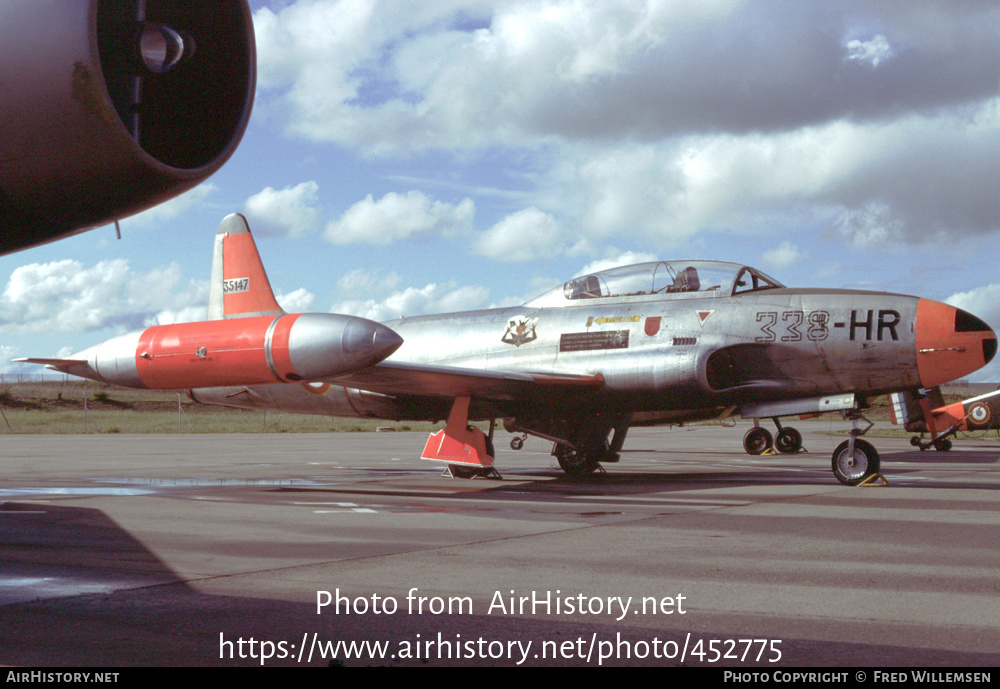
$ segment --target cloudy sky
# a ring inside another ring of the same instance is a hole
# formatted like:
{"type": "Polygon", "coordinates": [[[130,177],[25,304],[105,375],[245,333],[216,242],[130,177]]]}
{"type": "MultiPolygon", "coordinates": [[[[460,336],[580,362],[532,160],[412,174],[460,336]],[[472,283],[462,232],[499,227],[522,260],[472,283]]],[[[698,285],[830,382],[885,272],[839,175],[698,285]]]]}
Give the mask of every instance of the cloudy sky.
{"type": "MultiPolygon", "coordinates": [[[[213,236],[221,217],[236,210],[247,214],[280,302],[288,309],[353,313],[374,319],[520,303],[587,269],[661,258],[716,258],[755,265],[790,286],[854,287],[918,294],[966,307],[1000,330],[1000,7],[992,1],[612,0],[252,0],[258,51],[258,87],[253,116],[240,148],[222,170],[189,194],[122,222],[122,241],[110,227],[0,258],[0,373],[36,371],[6,362],[13,356],[66,355],[127,329],[205,317],[213,236]]],[[[1000,381],[1000,362],[978,378],[1000,381]]]]}

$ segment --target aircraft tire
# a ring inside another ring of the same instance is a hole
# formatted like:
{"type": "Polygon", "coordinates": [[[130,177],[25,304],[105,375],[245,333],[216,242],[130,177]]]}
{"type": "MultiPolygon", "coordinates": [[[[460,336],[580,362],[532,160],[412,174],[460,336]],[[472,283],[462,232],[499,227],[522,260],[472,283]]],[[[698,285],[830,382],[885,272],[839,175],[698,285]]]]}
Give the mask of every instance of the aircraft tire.
{"type": "Polygon", "coordinates": [[[599,461],[594,453],[587,452],[578,450],[568,445],[563,444],[559,444],[554,454],[560,466],[564,472],[570,475],[586,475],[594,472],[597,468],[599,461]]]}
{"type": "Polygon", "coordinates": [[[832,468],[835,475],[842,484],[850,486],[857,485],[878,472],[880,468],[880,459],[877,451],[870,443],[857,438],[854,443],[854,458],[848,457],[848,447],[849,441],[842,442],[835,450],[832,457],[832,468]]]}
{"type": "Polygon", "coordinates": [[[802,438],[801,433],[794,428],[786,427],[781,430],[775,438],[774,445],[778,452],[792,454],[799,452],[802,448],[802,438]]]}
{"type": "Polygon", "coordinates": [[[748,430],[743,439],[743,443],[746,453],[752,455],[762,455],[767,449],[771,448],[773,443],[771,434],[768,430],[760,427],[755,427],[748,430]]]}
{"type": "Polygon", "coordinates": [[[515,437],[510,441],[510,445],[511,449],[515,450],[519,450],[523,448],[524,443],[523,439],[519,437],[515,437]]]}
{"type": "Polygon", "coordinates": [[[952,448],[952,442],[948,439],[944,439],[934,443],[935,449],[939,451],[950,451],[952,448]]]}
{"type": "Polygon", "coordinates": [[[453,463],[448,465],[452,474],[455,478],[464,479],[472,479],[479,475],[483,471],[478,467],[453,463]]]}

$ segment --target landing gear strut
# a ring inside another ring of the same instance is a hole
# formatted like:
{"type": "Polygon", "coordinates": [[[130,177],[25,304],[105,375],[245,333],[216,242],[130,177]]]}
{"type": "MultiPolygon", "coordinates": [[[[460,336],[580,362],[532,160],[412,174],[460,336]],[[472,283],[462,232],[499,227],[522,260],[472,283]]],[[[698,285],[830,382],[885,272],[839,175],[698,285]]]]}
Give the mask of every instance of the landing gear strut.
{"type": "Polygon", "coordinates": [[[911,437],[910,442],[913,447],[918,447],[922,452],[932,446],[939,451],[950,451],[953,445],[951,440],[943,437],[946,433],[939,436],[935,437],[928,441],[923,441],[921,437],[915,436],[911,437]]]}
{"type": "Polygon", "coordinates": [[[600,469],[600,464],[618,462],[631,420],[631,414],[604,413],[545,419],[522,418],[505,420],[504,427],[508,432],[525,434],[519,438],[515,437],[511,442],[511,448],[518,449],[523,445],[524,437],[529,434],[549,440],[553,442],[552,454],[556,459],[561,469],[568,474],[576,476],[586,475],[600,469]]]}
{"type": "Polygon", "coordinates": [[[452,405],[445,428],[430,435],[420,458],[436,461],[447,462],[449,465],[445,473],[457,478],[473,478],[479,476],[501,478],[493,466],[495,453],[492,440],[494,433],[494,420],[490,419],[490,428],[488,436],[478,429],[468,425],[469,408],[471,400],[469,396],[456,397],[452,405]]]}
{"type": "Polygon", "coordinates": [[[853,409],[845,412],[845,416],[851,420],[853,425],[849,440],[842,442],[835,450],[832,456],[832,469],[834,474],[843,485],[855,486],[878,474],[880,469],[880,457],[875,448],[869,443],[858,438],[871,428],[874,424],[861,415],[860,410],[853,409]],[[866,421],[869,425],[863,430],[859,429],[858,419],[866,421]]]}

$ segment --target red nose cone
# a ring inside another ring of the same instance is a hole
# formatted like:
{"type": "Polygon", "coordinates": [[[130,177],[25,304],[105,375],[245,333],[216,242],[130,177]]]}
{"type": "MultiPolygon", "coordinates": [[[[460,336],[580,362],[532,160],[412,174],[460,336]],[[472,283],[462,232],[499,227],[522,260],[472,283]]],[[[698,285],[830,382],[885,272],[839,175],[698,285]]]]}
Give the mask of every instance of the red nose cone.
{"type": "Polygon", "coordinates": [[[992,329],[983,321],[969,313],[943,303],[922,299],[918,302],[916,328],[916,343],[918,368],[922,386],[929,388],[963,377],[985,366],[993,357],[997,350],[997,338],[992,329]]]}

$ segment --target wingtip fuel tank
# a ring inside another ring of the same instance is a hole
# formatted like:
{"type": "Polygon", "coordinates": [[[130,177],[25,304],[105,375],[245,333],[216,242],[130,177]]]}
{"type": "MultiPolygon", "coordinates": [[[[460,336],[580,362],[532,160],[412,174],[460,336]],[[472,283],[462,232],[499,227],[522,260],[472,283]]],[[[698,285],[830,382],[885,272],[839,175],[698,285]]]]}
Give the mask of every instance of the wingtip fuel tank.
{"type": "Polygon", "coordinates": [[[167,390],[181,390],[200,387],[254,385],[327,379],[372,366],[392,354],[402,343],[402,338],[388,327],[360,317],[321,313],[307,313],[255,317],[158,326],[118,336],[65,359],[19,359],[15,361],[43,364],[52,369],[105,383],[128,387],[167,390]]]}

